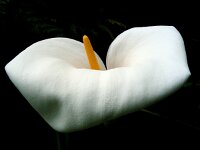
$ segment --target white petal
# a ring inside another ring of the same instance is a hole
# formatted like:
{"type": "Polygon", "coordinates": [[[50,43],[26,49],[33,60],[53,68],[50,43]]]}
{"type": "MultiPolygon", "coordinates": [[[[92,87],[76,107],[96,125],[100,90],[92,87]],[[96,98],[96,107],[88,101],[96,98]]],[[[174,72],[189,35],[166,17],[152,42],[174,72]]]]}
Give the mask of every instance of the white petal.
{"type": "Polygon", "coordinates": [[[125,109],[125,113],[132,112],[138,108],[147,106],[171,94],[180,88],[188,78],[190,75],[190,71],[188,67],[186,54],[183,40],[179,32],[172,26],[152,26],[148,27],[138,27],[130,29],[124,32],[117,37],[110,46],[108,52],[106,61],[108,69],[118,68],[118,72],[115,72],[115,77],[117,82],[121,82],[122,86],[118,85],[116,89],[119,91],[120,95],[126,95],[120,100],[113,100],[119,107],[123,112],[125,109]]]}
{"type": "MultiPolygon", "coordinates": [[[[157,27],[133,28],[119,35],[112,43],[108,53],[107,64],[110,70],[104,71],[91,70],[82,68],[88,68],[88,63],[84,51],[82,43],[70,39],[58,38],[41,41],[29,47],[12,60],[6,67],[6,71],[11,80],[28,101],[55,130],[65,132],[70,132],[85,129],[101,123],[106,120],[113,119],[125,114],[130,113],[147,106],[161,99],[175,91],[186,81],[190,74],[188,67],[185,53],[184,44],[180,35],[174,27],[163,27],[159,26],[157,27]]],[[[102,69],[105,69],[101,60],[99,59],[102,69]]]]}
{"type": "MultiPolygon", "coordinates": [[[[84,96],[86,91],[88,90],[92,92],[96,87],[96,83],[92,84],[93,80],[92,81],[93,72],[97,71],[90,70],[88,62],[84,48],[83,43],[71,39],[65,38],[53,38],[41,41],[40,41],[32,45],[23,51],[12,60],[4,67],[9,77],[14,84],[22,94],[30,103],[44,118],[51,126],[57,130],[61,131],[65,130],[70,131],[77,128],[82,128],[79,126],[85,126],[80,119],[82,119],[86,122],[90,117],[87,112],[86,106],[94,105],[94,103],[90,104],[90,98],[84,96]],[[79,105],[84,102],[84,107],[79,105]]],[[[105,67],[101,59],[96,54],[101,70],[105,70],[105,67]]],[[[95,106],[93,106],[88,110],[93,109],[99,113],[95,106]]],[[[98,92],[94,92],[93,96],[98,92]]],[[[90,121],[87,123],[90,124],[90,121]]],[[[96,100],[95,103],[96,106],[96,100]]]]}

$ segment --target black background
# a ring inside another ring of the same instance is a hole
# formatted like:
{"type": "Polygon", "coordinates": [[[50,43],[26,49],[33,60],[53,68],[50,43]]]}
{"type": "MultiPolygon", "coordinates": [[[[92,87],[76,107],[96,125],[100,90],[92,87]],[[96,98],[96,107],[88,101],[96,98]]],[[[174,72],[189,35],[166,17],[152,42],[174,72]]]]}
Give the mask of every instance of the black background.
{"type": "Polygon", "coordinates": [[[59,150],[59,147],[63,149],[76,149],[117,148],[122,147],[125,149],[138,147],[147,149],[156,148],[182,148],[188,146],[191,150],[194,147],[199,148],[200,134],[200,92],[200,78],[199,69],[200,57],[199,53],[200,49],[200,28],[199,17],[200,11],[195,3],[189,4],[177,3],[176,5],[172,2],[150,3],[134,1],[129,3],[125,2],[107,4],[102,2],[86,3],[82,3],[75,1],[68,3],[63,0],[34,0],[27,1],[23,0],[0,0],[0,43],[1,47],[0,64],[1,69],[0,76],[1,100],[0,104],[1,110],[1,132],[0,149],[11,150],[9,149],[32,150],[59,150]],[[180,32],[184,40],[187,54],[189,67],[192,74],[190,78],[182,88],[174,94],[160,102],[147,108],[146,111],[140,111],[120,118],[106,124],[103,124],[89,129],[68,134],[58,133],[53,130],[36,112],[28,103],[9,80],[4,70],[5,65],[19,53],[32,43],[46,38],[55,37],[66,37],[75,39],[81,41],[83,34],[88,34],[95,49],[105,63],[106,53],[110,44],[117,35],[129,28],[141,26],[149,26],[153,25],[171,25],[176,27],[180,32]]]}

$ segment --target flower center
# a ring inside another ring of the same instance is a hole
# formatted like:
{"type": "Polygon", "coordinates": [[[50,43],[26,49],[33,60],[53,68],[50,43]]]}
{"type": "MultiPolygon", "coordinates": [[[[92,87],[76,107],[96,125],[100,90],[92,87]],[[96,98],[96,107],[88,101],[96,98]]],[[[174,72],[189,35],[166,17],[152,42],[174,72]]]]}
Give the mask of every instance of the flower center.
{"type": "Polygon", "coordinates": [[[90,41],[88,37],[85,35],[83,37],[83,41],[85,49],[89,64],[90,64],[90,68],[96,70],[100,70],[100,66],[99,65],[94,51],[90,41]]]}

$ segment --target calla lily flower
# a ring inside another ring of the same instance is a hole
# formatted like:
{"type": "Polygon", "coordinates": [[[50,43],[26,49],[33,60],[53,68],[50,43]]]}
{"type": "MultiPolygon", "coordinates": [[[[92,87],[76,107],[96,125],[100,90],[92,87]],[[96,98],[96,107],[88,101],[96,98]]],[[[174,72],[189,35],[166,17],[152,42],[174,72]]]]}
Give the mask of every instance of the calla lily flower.
{"type": "Polygon", "coordinates": [[[149,26],[147,27],[135,27],[127,30],[116,37],[109,47],[106,60],[106,68],[98,55],[93,51],[98,65],[96,69],[91,69],[92,62],[89,62],[88,59],[94,61],[87,56],[85,50],[88,45],[88,38],[86,44],[69,38],[51,38],[36,42],[27,48],[19,54],[4,67],[10,79],[16,87],[32,106],[54,130],[61,132],[71,132],[86,129],[100,124],[106,121],[114,119],[139,110],[155,103],[163,99],[179,89],[186,81],[190,75],[190,71],[187,62],[187,58],[183,40],[181,35],[175,27],[171,26],[149,26]]]}

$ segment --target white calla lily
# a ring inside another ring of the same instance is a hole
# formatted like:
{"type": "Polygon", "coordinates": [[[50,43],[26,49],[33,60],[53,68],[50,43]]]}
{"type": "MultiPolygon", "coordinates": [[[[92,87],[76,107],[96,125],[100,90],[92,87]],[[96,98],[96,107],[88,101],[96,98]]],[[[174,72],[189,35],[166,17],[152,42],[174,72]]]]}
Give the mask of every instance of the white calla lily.
{"type": "Polygon", "coordinates": [[[32,45],[23,51],[7,64],[5,68],[10,79],[22,94],[39,113],[55,130],[63,132],[70,132],[85,129],[103,123],[104,121],[114,119],[123,115],[133,112],[150,105],[162,99],[171,94],[180,88],[190,75],[183,40],[179,32],[172,26],[152,26],[148,27],[137,27],[129,29],[118,36],[111,44],[108,51],[106,63],[108,71],[97,54],[96,55],[101,70],[91,70],[85,52],[83,43],[67,38],[53,38],[40,41],[32,45]]]}

